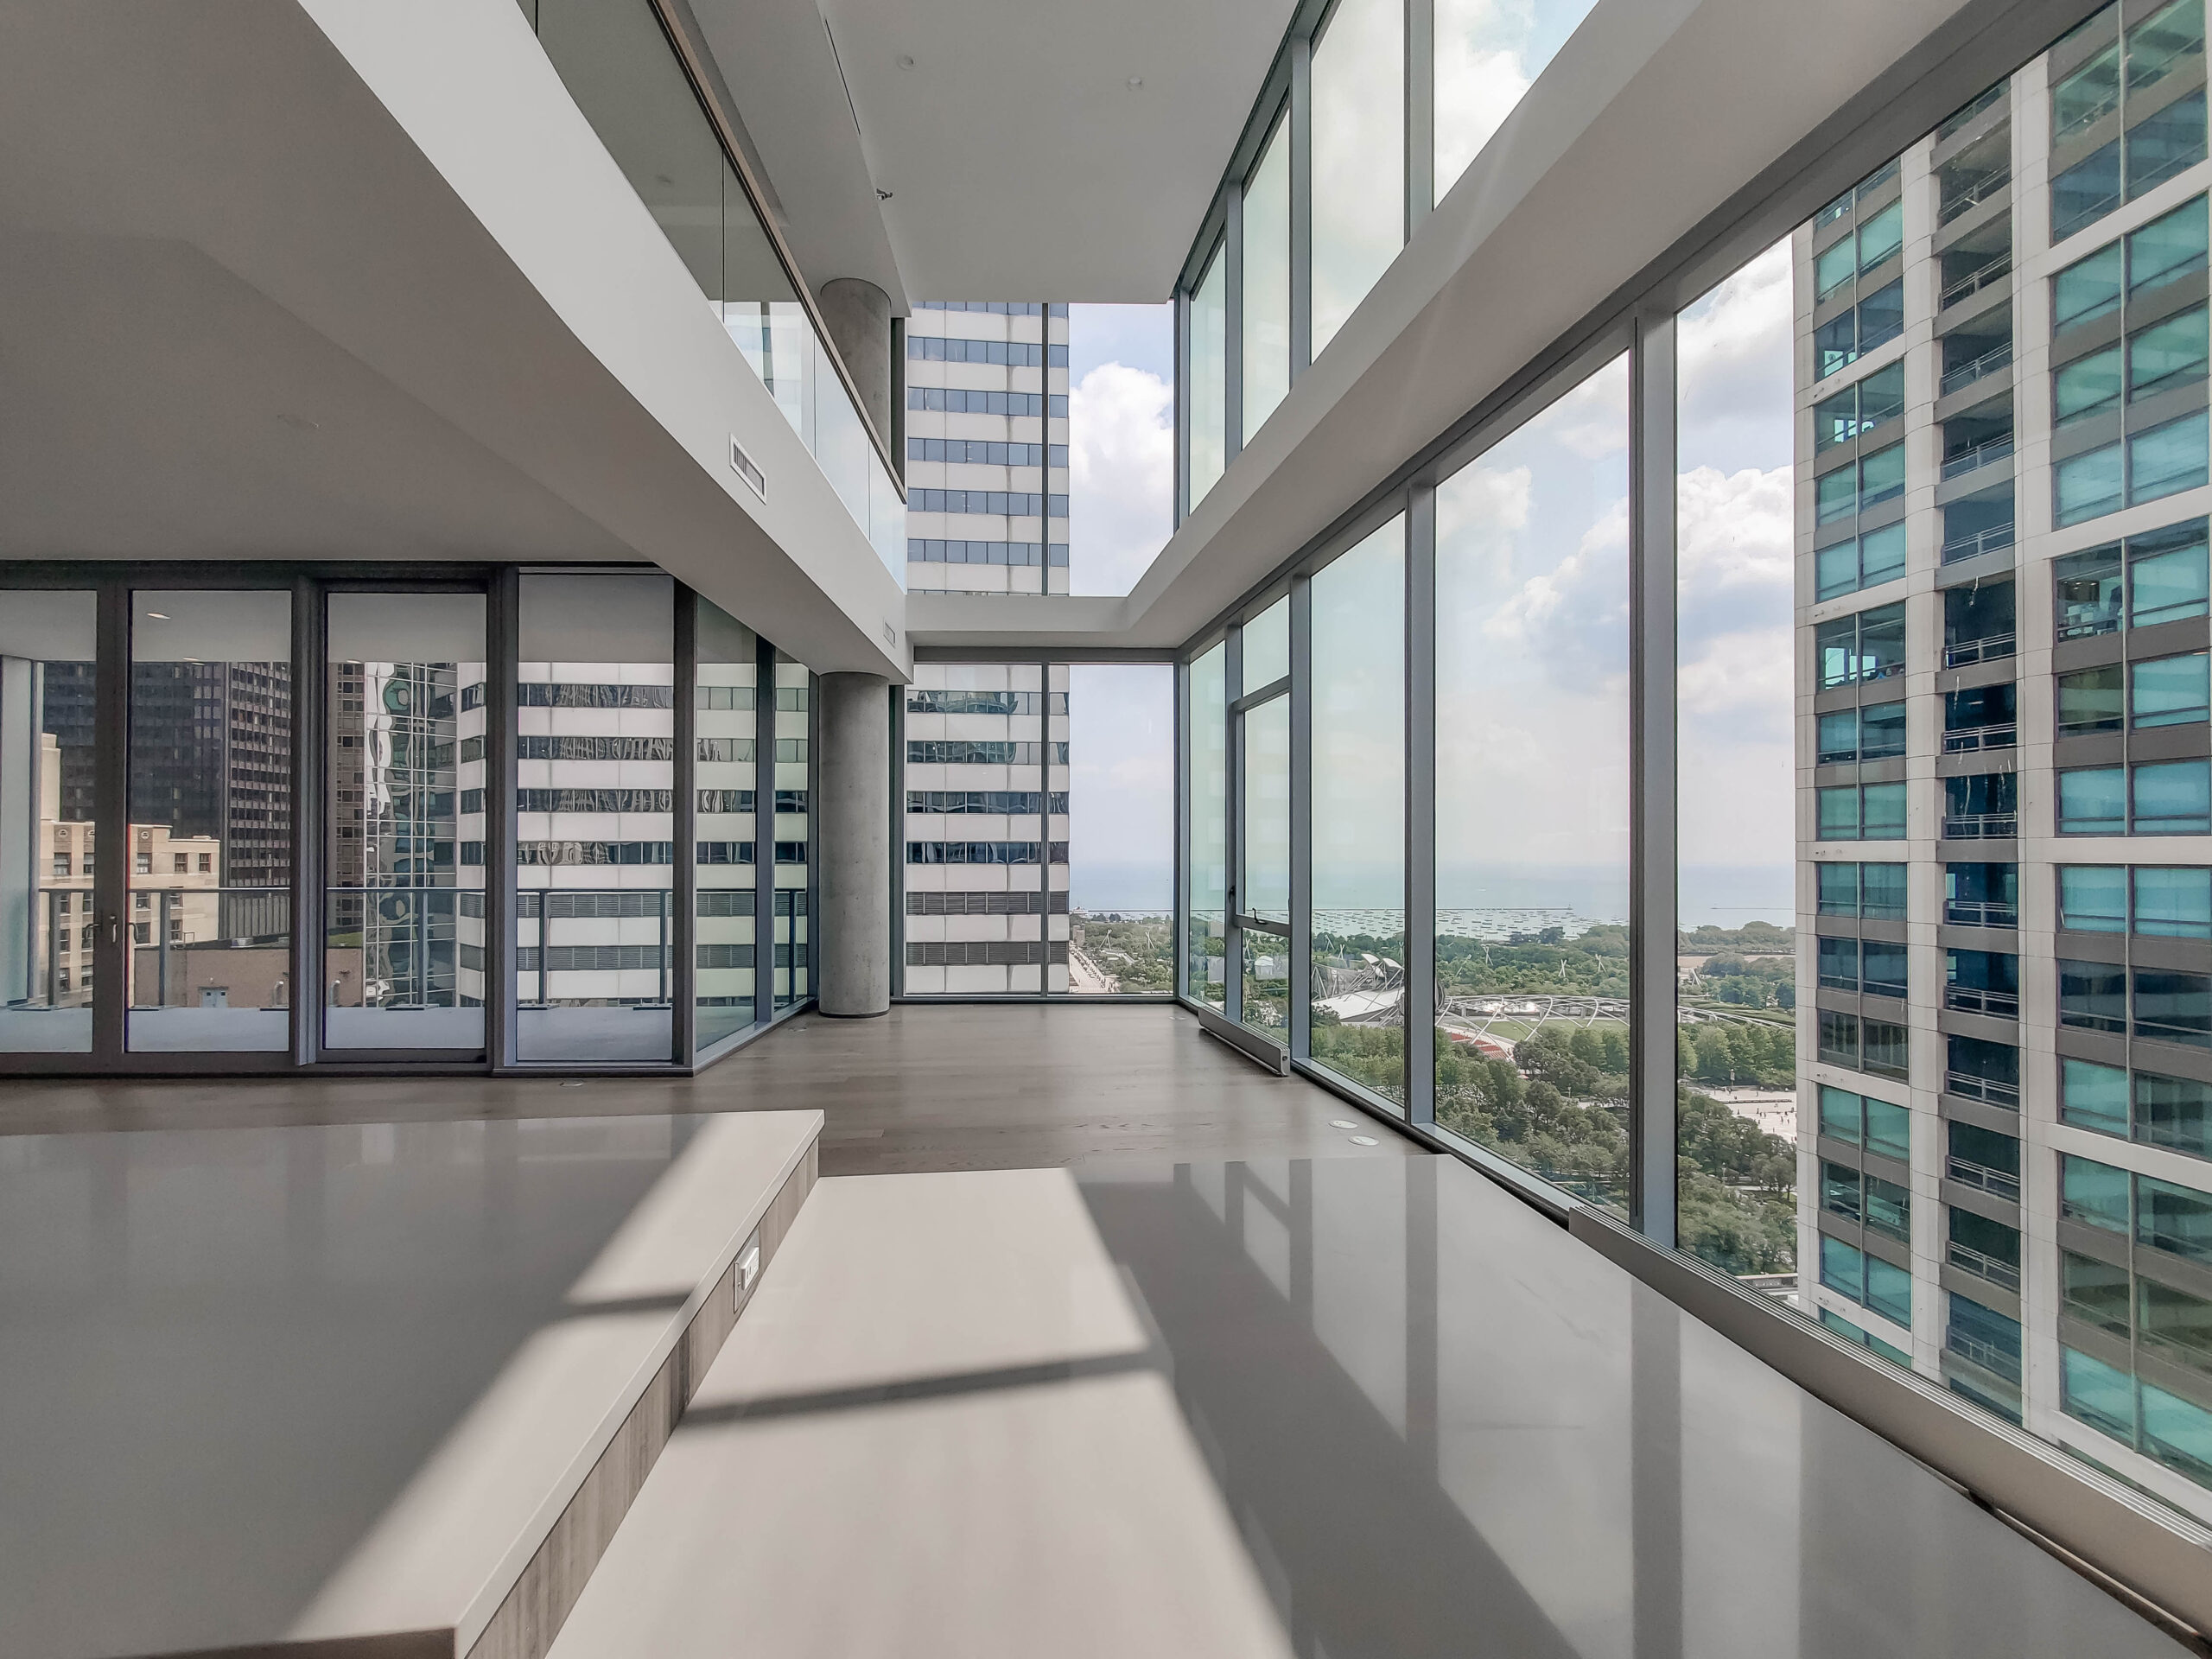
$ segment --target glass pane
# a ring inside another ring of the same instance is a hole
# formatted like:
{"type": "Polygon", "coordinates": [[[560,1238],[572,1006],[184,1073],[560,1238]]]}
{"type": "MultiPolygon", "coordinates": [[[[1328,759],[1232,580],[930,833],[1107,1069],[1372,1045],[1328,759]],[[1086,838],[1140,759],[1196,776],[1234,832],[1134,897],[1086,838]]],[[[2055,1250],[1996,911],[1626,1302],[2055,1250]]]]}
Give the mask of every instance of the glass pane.
{"type": "Polygon", "coordinates": [[[323,1042],[327,1049],[482,1050],[485,1043],[485,728],[486,601],[480,594],[337,593],[327,600],[326,803],[328,832],[322,997],[323,1042]]]}
{"type": "Polygon", "coordinates": [[[696,877],[694,944],[696,1041],[700,1051],[755,1023],[757,1016],[756,943],[758,846],[757,640],[750,630],[707,600],[696,599],[696,671],[694,686],[696,877]]]}
{"type": "Polygon", "coordinates": [[[517,697],[517,1054],[521,1060],[668,1061],[671,1054],[674,734],[673,585],[664,575],[532,574],[522,576],[517,697]]]}
{"type": "MultiPolygon", "coordinates": [[[[1065,883],[1046,883],[1052,849],[1044,833],[1047,759],[1053,760],[1058,791],[1066,791],[1067,752],[1047,747],[1043,676],[1036,664],[918,664],[906,698],[907,760],[904,809],[906,903],[906,985],[910,994],[1040,991],[1050,935],[1043,924],[1055,901],[1065,909],[1065,883]]],[[[804,741],[794,731],[778,736],[778,789],[804,788],[804,741]]],[[[779,944],[790,944],[783,913],[804,894],[790,879],[802,866],[779,867],[779,944]]],[[[779,707],[776,724],[782,734],[793,711],[779,707]]],[[[791,821],[780,818],[779,837],[791,821]]],[[[1066,742],[1064,715],[1058,742],[1066,742]]]]}
{"type": "Polygon", "coordinates": [[[1217,250],[1189,303],[1189,505],[1194,510],[1221,476],[1226,466],[1226,341],[1227,308],[1225,253],[1217,250]]]}
{"type": "Polygon", "coordinates": [[[536,0],[537,30],[542,45],[577,105],[710,299],[721,297],[722,153],[710,124],[650,7],[640,4],[605,4],[597,0],[536,0]]]}
{"type": "Polygon", "coordinates": [[[1287,393],[1290,384],[1290,123],[1282,118],[1248,183],[1243,207],[1243,264],[1242,423],[1243,438],[1248,442],[1287,393]]]}
{"type": "Polygon", "coordinates": [[[1402,247],[1404,225],[1403,10],[1402,0],[1340,0],[1313,49],[1311,69],[1312,128],[1312,352],[1318,358],[1402,247]]]}
{"type": "Polygon", "coordinates": [[[91,591],[15,591],[0,604],[0,1052],[86,1052],[91,1051],[94,941],[93,869],[94,710],[97,598],[91,591]]]}
{"type": "MultiPolygon", "coordinates": [[[[1241,913],[1287,928],[1289,918],[1289,699],[1284,695],[1247,711],[1242,717],[1243,760],[1243,852],[1237,907],[1241,913]]],[[[1288,937],[1247,928],[1244,939],[1243,1023],[1287,1039],[1288,937]]]]}
{"type": "Polygon", "coordinates": [[[289,1047],[292,836],[291,597],[288,591],[139,590],[131,596],[128,908],[124,918],[130,967],[127,1046],[136,1052],[282,1051],[289,1047]]]}
{"type": "Polygon", "coordinates": [[[2212,698],[2212,673],[2207,673],[2212,657],[2200,652],[2133,663],[2130,666],[2130,723],[2138,729],[2206,721],[2209,698],[2212,698]]]}
{"type": "MultiPolygon", "coordinates": [[[[1790,702],[1793,604],[1791,248],[1785,241],[1754,259],[1680,315],[1678,400],[1678,899],[1686,976],[1679,994],[1684,1022],[1678,1039],[1677,1234],[1681,1246],[1724,1271],[1749,1275],[1789,1274],[1796,1268],[1795,787],[1796,777],[1790,702]]],[[[1840,714],[1850,729],[1846,760],[1894,746],[1886,704],[1840,714]]],[[[1819,866],[1821,908],[1858,912],[1861,865],[1819,866]]],[[[1825,830],[1857,836],[1862,808],[1857,788],[1824,791],[1825,830]]],[[[1833,1121],[1850,1102],[1850,1138],[1857,1140],[1857,1095],[1823,1090],[1821,1117],[1833,1121]]],[[[1847,955],[1855,989],[1859,941],[1821,940],[1847,955]]],[[[1889,488],[1895,470],[1868,460],[1869,481],[1889,488]]]]}
{"type": "Polygon", "coordinates": [[[1225,644],[1217,644],[1191,664],[1188,673],[1190,761],[1186,787],[1190,807],[1191,843],[1187,850],[1189,937],[1185,944],[1187,994],[1219,1008],[1225,1007],[1224,970],[1227,875],[1225,644]]]}
{"type": "Polygon", "coordinates": [[[1403,518],[1394,518],[1314,575],[1311,589],[1313,620],[1312,1058],[1402,1107],[1405,1097],[1403,777],[1403,518]]]}
{"type": "Polygon", "coordinates": [[[1278,600],[1244,625],[1242,639],[1243,677],[1240,696],[1252,696],[1289,673],[1289,605],[1287,596],[1278,600]]]}
{"type": "MultiPolygon", "coordinates": [[[[790,1007],[813,995],[810,899],[811,873],[811,715],[814,677],[810,670],[778,652],[773,663],[775,706],[772,727],[777,746],[774,764],[772,910],[774,931],[773,995],[776,1009],[790,1007]]],[[[1037,856],[1043,857],[1048,849],[1031,842],[1037,856]]],[[[1034,685],[1034,670],[1024,670],[1031,685],[1034,685]]],[[[1033,974],[1025,988],[1037,988],[1033,974]]],[[[1061,823],[1061,849],[1065,848],[1065,823],[1061,823]]]]}
{"type": "Polygon", "coordinates": [[[1067,989],[1078,995],[1171,994],[1174,991],[1173,904],[1173,668],[1166,664],[1075,665],[1070,668],[1070,938],[1067,989]]]}
{"type": "Polygon", "coordinates": [[[2064,270],[2053,279],[2054,330],[2092,319],[2117,308],[2120,302],[2122,281],[2122,245],[2116,242],[2064,270]]]}
{"type": "Polygon", "coordinates": [[[1591,0],[1435,0],[1433,13],[1433,194],[1440,202],[1595,3],[1591,0]]]}
{"type": "Polygon", "coordinates": [[[1627,359],[1608,363],[1437,487],[1436,969],[1439,1002],[1438,1123],[1590,1198],[1625,1211],[1629,1172],[1625,1113],[1628,798],[1627,359]]]}
{"type": "MultiPolygon", "coordinates": [[[[1046,740],[1041,854],[1044,892],[1043,959],[1039,984],[1021,987],[1062,994],[1070,990],[1070,798],[1071,777],[1069,703],[1070,665],[1052,663],[1045,671],[1046,691],[1043,717],[1046,740]]],[[[809,994],[803,986],[797,995],[809,994]]]]}

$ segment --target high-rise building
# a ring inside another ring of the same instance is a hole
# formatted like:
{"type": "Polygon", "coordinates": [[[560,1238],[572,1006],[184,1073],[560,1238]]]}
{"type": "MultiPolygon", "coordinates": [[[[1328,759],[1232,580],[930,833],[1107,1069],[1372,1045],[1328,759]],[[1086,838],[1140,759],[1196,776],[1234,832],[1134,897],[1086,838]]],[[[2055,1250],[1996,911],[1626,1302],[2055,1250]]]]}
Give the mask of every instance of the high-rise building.
{"type": "Polygon", "coordinates": [[[2207,154],[2202,6],[2106,9],[1825,207],[1795,235],[1799,707],[1801,1023],[1799,1291],[1820,1319],[2197,1515],[2212,1516],[2212,1471],[2188,1452],[2212,1415],[2212,761],[2208,710],[2207,154]]]}
{"type": "Polygon", "coordinates": [[[905,333],[907,588],[917,592],[1068,594],[1069,590],[1068,307],[1058,302],[918,301],[905,333]]]}

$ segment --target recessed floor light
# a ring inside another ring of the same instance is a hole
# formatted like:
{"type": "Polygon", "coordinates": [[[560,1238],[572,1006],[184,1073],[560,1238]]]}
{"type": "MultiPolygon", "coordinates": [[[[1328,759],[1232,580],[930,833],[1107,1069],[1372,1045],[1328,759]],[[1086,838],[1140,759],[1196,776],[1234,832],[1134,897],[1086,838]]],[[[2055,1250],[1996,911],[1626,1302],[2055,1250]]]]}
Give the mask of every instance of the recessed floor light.
{"type": "Polygon", "coordinates": [[[1379,1145],[1379,1141],[1375,1137],[1361,1135],[1356,1135],[1349,1137],[1353,1144],[1370,1147],[1379,1145]]]}
{"type": "Polygon", "coordinates": [[[158,613],[149,611],[144,613],[147,620],[167,620],[171,619],[168,613],[158,613]]]}
{"type": "Polygon", "coordinates": [[[1356,1121],[1338,1119],[1331,1121],[1331,1127],[1349,1130],[1357,1128],[1358,1125],[1356,1121]]]}

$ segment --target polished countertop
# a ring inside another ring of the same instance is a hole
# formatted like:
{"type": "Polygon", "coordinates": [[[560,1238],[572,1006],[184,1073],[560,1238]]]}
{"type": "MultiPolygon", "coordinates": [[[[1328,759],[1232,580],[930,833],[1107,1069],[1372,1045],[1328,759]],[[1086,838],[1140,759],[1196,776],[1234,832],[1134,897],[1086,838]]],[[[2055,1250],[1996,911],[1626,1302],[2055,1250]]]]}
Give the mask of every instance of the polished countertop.
{"type": "Polygon", "coordinates": [[[0,1137],[0,1648],[23,1659],[87,1659],[443,1630],[464,1649],[820,1130],[817,1111],[0,1137]]]}

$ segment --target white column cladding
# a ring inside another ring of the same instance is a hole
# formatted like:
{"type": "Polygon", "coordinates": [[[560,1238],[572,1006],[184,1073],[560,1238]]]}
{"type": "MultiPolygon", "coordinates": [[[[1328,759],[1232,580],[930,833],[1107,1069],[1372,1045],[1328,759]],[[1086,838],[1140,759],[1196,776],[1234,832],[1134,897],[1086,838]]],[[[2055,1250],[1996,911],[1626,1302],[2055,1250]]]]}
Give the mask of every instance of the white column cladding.
{"type": "Polygon", "coordinates": [[[821,756],[815,817],[822,914],[816,938],[819,958],[817,998],[821,1013],[839,1017],[866,1017],[888,1013],[890,994],[891,899],[890,785],[890,709],[887,680],[861,673],[830,673],[819,677],[821,756]]]}

